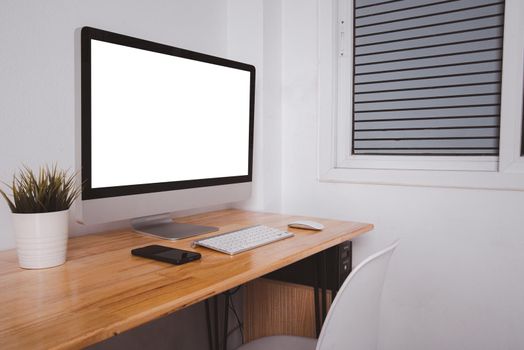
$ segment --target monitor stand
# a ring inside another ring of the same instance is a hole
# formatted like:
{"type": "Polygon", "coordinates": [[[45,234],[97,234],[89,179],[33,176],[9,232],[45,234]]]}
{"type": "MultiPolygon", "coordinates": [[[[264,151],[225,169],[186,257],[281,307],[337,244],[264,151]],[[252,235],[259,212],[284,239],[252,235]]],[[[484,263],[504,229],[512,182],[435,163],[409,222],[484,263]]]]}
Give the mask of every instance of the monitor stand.
{"type": "Polygon", "coordinates": [[[218,227],[179,223],[174,222],[172,218],[167,215],[163,215],[161,216],[156,216],[144,218],[140,218],[131,220],[131,225],[134,231],[140,233],[168,240],[178,240],[197,235],[218,231],[218,227]]]}

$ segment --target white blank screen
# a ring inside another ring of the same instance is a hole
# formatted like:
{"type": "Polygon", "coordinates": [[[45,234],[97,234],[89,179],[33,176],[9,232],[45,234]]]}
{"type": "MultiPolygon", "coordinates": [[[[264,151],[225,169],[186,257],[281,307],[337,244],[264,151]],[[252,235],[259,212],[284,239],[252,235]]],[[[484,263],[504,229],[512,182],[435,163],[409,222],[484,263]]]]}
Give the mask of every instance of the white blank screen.
{"type": "Polygon", "coordinates": [[[91,176],[92,188],[248,175],[250,72],[95,40],[91,40],[91,115],[92,149],[91,176]]]}

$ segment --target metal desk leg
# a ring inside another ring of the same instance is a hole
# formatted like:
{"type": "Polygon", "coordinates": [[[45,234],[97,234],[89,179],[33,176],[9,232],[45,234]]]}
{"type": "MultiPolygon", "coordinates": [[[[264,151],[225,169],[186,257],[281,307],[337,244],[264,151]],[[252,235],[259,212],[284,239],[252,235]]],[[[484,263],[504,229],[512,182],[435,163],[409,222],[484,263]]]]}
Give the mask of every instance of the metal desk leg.
{"type": "Polygon", "coordinates": [[[326,252],[325,250],[321,252],[320,259],[321,278],[322,298],[322,326],[323,324],[327,314],[327,273],[326,252]]]}
{"type": "Polygon", "coordinates": [[[210,302],[211,298],[205,300],[206,321],[208,330],[208,341],[210,350],[219,350],[219,335],[218,312],[218,296],[216,295],[212,297],[213,303],[213,312],[211,312],[210,302]],[[210,320],[213,319],[213,322],[210,320]]]}
{"type": "Polygon", "coordinates": [[[225,300],[224,317],[224,331],[223,346],[223,350],[227,350],[228,327],[229,321],[228,323],[229,309],[229,296],[226,291],[226,293],[224,293],[225,300]]]}
{"type": "Polygon", "coordinates": [[[315,320],[315,325],[317,339],[319,337],[321,329],[320,315],[321,315],[319,299],[319,291],[320,271],[319,257],[317,255],[316,259],[315,270],[315,284],[313,288],[314,288],[314,304],[315,310],[314,314],[315,320]]]}
{"type": "Polygon", "coordinates": [[[214,303],[214,319],[215,341],[215,345],[214,349],[217,350],[219,350],[219,329],[218,310],[218,295],[216,295],[213,297],[214,303]]]}
{"type": "MultiPolygon", "coordinates": [[[[214,303],[213,308],[213,315],[211,315],[210,304],[210,299],[205,299],[205,307],[208,336],[209,350],[219,350],[220,346],[219,329],[219,314],[218,305],[219,297],[220,296],[216,295],[212,298],[214,303]],[[213,322],[211,322],[211,318],[213,318],[213,322]]],[[[225,299],[224,311],[223,338],[223,350],[227,350],[228,327],[229,325],[229,296],[227,292],[223,294],[225,299]]]]}
{"type": "Polygon", "coordinates": [[[207,322],[208,339],[209,349],[212,350],[214,350],[213,344],[213,340],[211,324],[210,307],[209,303],[209,299],[206,299],[205,302],[206,324],[207,322]]]}
{"type": "Polygon", "coordinates": [[[315,322],[317,338],[320,334],[321,328],[326,317],[327,313],[327,273],[326,252],[322,251],[316,255],[315,284],[314,288],[315,316],[315,322]],[[320,286],[321,292],[322,301],[321,306],[319,300],[319,294],[318,290],[320,286]]]}

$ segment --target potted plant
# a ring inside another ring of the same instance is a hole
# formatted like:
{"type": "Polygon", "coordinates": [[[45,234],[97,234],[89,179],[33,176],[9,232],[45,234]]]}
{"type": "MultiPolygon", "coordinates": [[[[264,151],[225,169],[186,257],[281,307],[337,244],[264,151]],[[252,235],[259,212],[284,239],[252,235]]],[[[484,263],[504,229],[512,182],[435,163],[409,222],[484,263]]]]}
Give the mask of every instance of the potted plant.
{"type": "Polygon", "coordinates": [[[68,210],[80,193],[80,187],[76,185],[75,174],[70,174],[66,171],[59,170],[56,165],[52,167],[41,167],[37,175],[27,167],[23,167],[13,178],[12,183],[8,186],[11,191],[10,196],[0,188],[0,192],[7,202],[12,212],[19,264],[21,268],[34,269],[47,268],[63,264],[66,259],[68,232],[68,210]]]}

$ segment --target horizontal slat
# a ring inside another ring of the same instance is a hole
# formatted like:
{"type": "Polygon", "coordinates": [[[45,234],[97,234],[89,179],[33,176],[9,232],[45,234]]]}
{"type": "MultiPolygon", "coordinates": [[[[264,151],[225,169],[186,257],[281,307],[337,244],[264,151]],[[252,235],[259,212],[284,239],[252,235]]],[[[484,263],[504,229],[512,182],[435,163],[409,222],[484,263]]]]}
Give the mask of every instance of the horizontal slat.
{"type": "MultiPolygon", "coordinates": [[[[462,89],[459,91],[465,91],[469,88],[481,87],[490,86],[496,86],[498,91],[500,91],[500,82],[498,81],[470,83],[459,84],[441,85],[411,87],[395,88],[379,90],[365,90],[361,91],[363,86],[368,88],[373,85],[368,85],[360,86],[360,90],[355,92],[356,95],[366,96],[370,96],[370,94],[388,93],[397,92],[404,92],[408,91],[411,93],[422,93],[426,90],[434,90],[438,93],[440,90],[457,89],[462,89]]],[[[472,90],[473,93],[477,90],[472,90]]]]}
{"type": "Polygon", "coordinates": [[[486,106],[482,107],[473,107],[459,108],[439,109],[417,110],[410,110],[387,112],[361,113],[355,113],[355,121],[394,119],[405,118],[405,119],[412,118],[418,119],[421,118],[455,117],[462,117],[482,115],[498,115],[500,111],[500,106],[486,106]]]}
{"type": "Polygon", "coordinates": [[[473,11],[483,9],[487,9],[500,6],[502,2],[494,0],[489,1],[475,0],[468,1],[457,1],[440,3],[436,2],[431,6],[408,8],[404,8],[403,11],[387,12],[383,13],[377,12],[372,15],[366,15],[356,14],[356,28],[360,28],[402,22],[412,22],[416,20],[426,20],[431,21],[435,19],[449,18],[458,15],[465,17],[474,17],[473,11]]]}
{"type": "Polygon", "coordinates": [[[364,130],[383,129],[402,128],[406,129],[413,128],[431,128],[462,127],[498,127],[501,119],[497,116],[487,116],[485,117],[458,118],[434,119],[436,118],[426,119],[416,119],[381,121],[355,121],[355,131],[364,130]]]}
{"type": "Polygon", "coordinates": [[[404,2],[403,5],[406,7],[401,7],[387,10],[373,9],[376,10],[366,13],[362,13],[362,10],[357,9],[355,18],[362,18],[374,16],[374,17],[388,15],[398,12],[402,12],[406,14],[410,11],[423,8],[434,7],[434,6],[446,3],[457,2],[457,0],[442,0],[440,1],[431,2],[425,3],[419,3],[411,5],[406,6],[404,2]]]}
{"type": "Polygon", "coordinates": [[[380,6],[385,4],[394,3],[402,1],[406,1],[404,0],[383,0],[379,1],[373,0],[355,0],[354,3],[355,9],[367,8],[372,7],[380,6]]]}
{"type": "Polygon", "coordinates": [[[464,141],[475,140],[479,141],[492,140],[498,139],[498,137],[487,137],[483,136],[473,137],[464,136],[456,137],[431,136],[423,137],[422,136],[418,137],[385,137],[363,138],[355,138],[355,142],[373,142],[371,143],[387,141],[403,142],[407,141],[420,142],[424,143],[427,141],[451,141],[464,141]]]}
{"type": "Polygon", "coordinates": [[[434,0],[384,0],[380,1],[362,0],[355,0],[355,9],[357,13],[363,15],[377,12],[381,12],[388,11],[401,8],[413,6],[424,4],[430,4],[436,1],[434,0]]]}
{"type": "Polygon", "coordinates": [[[480,94],[500,94],[500,85],[495,83],[496,84],[470,85],[465,85],[457,87],[453,87],[439,88],[431,87],[415,90],[403,90],[397,91],[393,90],[384,92],[376,91],[364,92],[355,94],[355,103],[370,101],[391,99],[412,98],[410,99],[429,98],[444,98],[448,96],[456,96],[461,94],[465,95],[480,94]]]}
{"type": "MultiPolygon", "coordinates": [[[[395,4],[384,5],[370,9],[356,9],[356,19],[360,18],[373,17],[379,20],[382,18],[389,18],[400,12],[405,15],[410,17],[414,15],[425,13],[432,13],[444,11],[451,9],[461,8],[487,4],[495,2],[495,0],[435,0],[431,1],[423,0],[405,0],[395,4]]],[[[497,1],[501,2],[504,0],[499,0],[497,1]]]]}
{"type": "Polygon", "coordinates": [[[380,53],[357,55],[355,57],[355,63],[357,64],[382,61],[388,61],[411,60],[432,57],[441,57],[445,55],[461,55],[465,53],[478,52],[480,46],[484,50],[492,50],[502,48],[502,39],[495,39],[489,38],[481,42],[451,43],[448,46],[440,47],[418,48],[413,50],[405,51],[406,50],[380,53]]]}
{"type": "MultiPolygon", "coordinates": [[[[355,0],[355,10],[357,16],[361,16],[377,14],[385,12],[390,11],[398,10],[403,11],[411,7],[415,7],[426,6],[424,7],[432,6],[445,2],[444,0],[408,0],[394,1],[392,2],[388,1],[384,1],[376,2],[375,5],[370,7],[362,6],[362,0],[355,0]]],[[[484,4],[489,3],[495,0],[452,0],[449,2],[459,2],[463,3],[468,4],[467,6],[478,4],[484,4]]],[[[501,2],[504,0],[500,0],[501,2]]]]}
{"type": "Polygon", "coordinates": [[[434,24],[427,24],[406,28],[400,28],[395,30],[370,32],[366,34],[355,35],[355,44],[364,44],[379,41],[384,41],[409,38],[427,35],[436,35],[450,32],[481,28],[503,24],[503,13],[499,14],[495,14],[462,19],[450,21],[446,21],[434,24]]]}
{"type": "Polygon", "coordinates": [[[369,54],[376,52],[380,52],[398,50],[410,50],[421,47],[436,47],[448,45],[451,43],[480,41],[486,38],[501,37],[503,35],[502,26],[480,30],[456,32],[452,34],[427,36],[418,39],[400,40],[395,40],[390,42],[374,43],[356,46],[356,55],[369,54]]]}
{"type": "MultiPolygon", "coordinates": [[[[472,76],[476,77],[487,74],[500,74],[502,70],[493,70],[489,71],[481,71],[477,72],[461,73],[437,75],[427,75],[423,76],[394,79],[377,80],[363,81],[355,82],[355,85],[375,84],[382,83],[398,82],[411,81],[421,80],[438,79],[442,79],[472,76]]],[[[442,82],[442,80],[439,81],[442,82]]]]}
{"type": "Polygon", "coordinates": [[[402,155],[425,156],[494,156],[498,155],[498,147],[492,148],[484,148],[462,149],[444,149],[440,148],[430,149],[408,149],[404,150],[388,149],[355,149],[354,154],[367,155],[402,155]]]}
{"type": "Polygon", "coordinates": [[[378,22],[363,24],[359,24],[360,21],[357,20],[357,24],[355,28],[355,36],[364,35],[375,34],[378,32],[387,32],[418,28],[422,26],[438,26],[444,24],[450,24],[450,22],[459,23],[458,21],[464,22],[471,19],[490,18],[486,16],[493,16],[503,14],[504,8],[502,4],[496,4],[477,8],[476,6],[469,9],[436,15],[431,15],[424,17],[415,17],[411,19],[399,18],[401,19],[393,19],[389,21],[378,22]]]}
{"type": "Polygon", "coordinates": [[[429,77],[419,77],[416,79],[402,80],[382,81],[370,82],[355,84],[355,92],[366,92],[377,90],[397,89],[418,88],[422,88],[436,86],[445,86],[457,84],[487,83],[491,83],[494,81],[500,81],[500,72],[490,73],[486,73],[471,75],[460,75],[449,77],[444,77],[438,76],[433,78],[429,77]]]}
{"type": "Polygon", "coordinates": [[[414,101],[425,102],[430,102],[435,107],[435,101],[445,99],[446,104],[449,101],[453,101],[453,99],[464,99],[464,102],[468,102],[467,98],[490,97],[494,98],[497,100],[494,102],[498,102],[498,96],[501,93],[476,93],[474,94],[451,95],[443,96],[436,96],[414,97],[410,96],[401,98],[390,98],[390,97],[383,99],[379,99],[364,101],[355,101],[355,104],[374,104],[374,107],[381,107],[377,104],[396,102],[403,102],[403,105],[412,107],[415,106],[414,101]]]}
{"type": "Polygon", "coordinates": [[[379,62],[372,61],[364,64],[356,65],[355,70],[355,74],[392,70],[415,69],[421,68],[447,65],[466,64],[478,62],[501,60],[500,49],[486,51],[469,53],[461,53],[450,55],[425,58],[421,58],[379,62]]]}
{"type": "Polygon", "coordinates": [[[355,41],[355,46],[356,48],[397,43],[415,43],[411,46],[418,46],[417,43],[423,39],[432,39],[433,42],[438,42],[442,37],[446,37],[449,40],[458,41],[477,37],[488,30],[494,32],[488,36],[498,35],[501,32],[502,24],[492,25],[484,27],[476,27],[472,28],[466,27],[465,29],[444,31],[440,32],[431,31],[428,29],[428,34],[406,35],[406,33],[400,33],[392,35],[390,38],[384,38],[384,36],[380,36],[359,38],[355,41]]]}
{"type": "MultiPolygon", "coordinates": [[[[378,60],[374,57],[369,57],[360,60],[360,63],[356,63],[356,67],[362,67],[371,65],[376,66],[380,64],[407,64],[423,66],[427,66],[428,65],[427,61],[439,59],[448,60],[456,58],[463,58],[466,62],[471,55],[482,54],[482,55],[489,54],[499,54],[499,56],[494,56],[499,58],[503,48],[499,48],[477,49],[476,50],[462,51],[448,53],[434,54],[423,56],[417,56],[403,57],[385,60],[378,60]]],[[[485,58],[489,60],[493,58],[485,58]]]]}
{"type": "Polygon", "coordinates": [[[501,59],[490,59],[492,60],[471,61],[443,64],[438,64],[430,66],[409,67],[396,69],[390,68],[382,70],[378,70],[363,72],[356,72],[355,75],[358,76],[381,74],[395,72],[408,72],[419,71],[415,73],[419,75],[421,70],[425,73],[429,72],[434,74],[437,71],[430,71],[432,70],[444,68],[455,69],[459,71],[469,70],[473,70],[472,67],[483,67],[479,64],[493,63],[495,69],[501,69],[501,59]]]}
{"type": "Polygon", "coordinates": [[[366,113],[366,114],[386,112],[398,112],[421,111],[429,110],[434,111],[438,110],[459,109],[464,109],[486,107],[497,107],[499,104],[477,104],[475,105],[463,105],[441,106],[417,107],[407,107],[395,108],[373,109],[364,109],[367,107],[360,107],[360,109],[355,109],[355,114],[362,114],[366,113]]]}
{"type": "Polygon", "coordinates": [[[484,96],[478,96],[464,97],[460,96],[456,97],[450,97],[438,99],[416,99],[396,101],[389,101],[369,103],[370,102],[355,104],[355,113],[370,113],[371,111],[394,110],[409,110],[451,108],[459,106],[467,108],[471,106],[477,106],[498,105],[500,99],[500,95],[490,95],[484,96]]]}
{"type": "Polygon", "coordinates": [[[488,45],[493,45],[494,48],[498,48],[502,40],[502,36],[498,35],[477,39],[454,41],[450,41],[443,43],[410,47],[381,50],[377,50],[366,48],[360,50],[356,50],[355,57],[390,54],[391,53],[404,53],[408,51],[415,51],[409,53],[409,57],[417,57],[420,55],[424,56],[430,54],[429,49],[444,48],[445,52],[454,52],[468,50],[475,48],[476,46],[471,44],[477,44],[480,42],[489,42],[488,45]]]}
{"type": "Polygon", "coordinates": [[[414,151],[419,150],[427,150],[429,151],[434,150],[436,151],[441,150],[445,151],[450,150],[461,150],[465,151],[482,150],[491,150],[498,149],[495,147],[395,147],[387,148],[362,147],[355,148],[359,150],[374,151],[383,151],[381,150],[387,151],[391,150],[400,151],[406,151],[410,150],[414,151]]]}
{"type": "Polygon", "coordinates": [[[498,127],[491,127],[489,128],[455,128],[445,129],[441,128],[427,129],[418,129],[418,128],[399,130],[385,130],[355,131],[355,140],[370,139],[398,138],[402,139],[406,138],[443,137],[498,137],[499,133],[498,127]]]}
{"type": "Polygon", "coordinates": [[[403,80],[416,79],[422,79],[428,77],[433,77],[437,78],[442,77],[448,77],[478,74],[486,74],[482,72],[497,72],[501,71],[501,61],[495,62],[472,63],[465,65],[457,65],[441,67],[421,69],[403,71],[405,70],[380,73],[382,72],[358,75],[355,76],[355,83],[366,83],[378,81],[403,80]]]}
{"type": "Polygon", "coordinates": [[[488,139],[437,139],[409,140],[354,140],[354,148],[369,147],[386,149],[384,148],[404,147],[416,148],[427,147],[453,148],[460,147],[498,147],[498,139],[492,138],[488,139]]]}

